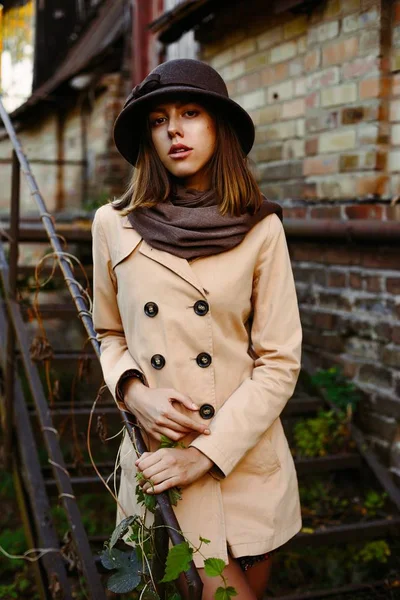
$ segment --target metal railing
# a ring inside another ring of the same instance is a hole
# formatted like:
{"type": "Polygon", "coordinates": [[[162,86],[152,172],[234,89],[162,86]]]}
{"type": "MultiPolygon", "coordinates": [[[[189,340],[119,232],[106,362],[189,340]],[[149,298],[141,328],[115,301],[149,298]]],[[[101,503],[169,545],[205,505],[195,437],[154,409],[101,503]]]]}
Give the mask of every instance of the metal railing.
{"type": "MultiPolygon", "coordinates": [[[[13,455],[13,439],[21,434],[20,411],[18,407],[24,404],[21,390],[16,385],[15,353],[17,345],[36,409],[52,469],[68,520],[76,549],[80,559],[90,597],[94,600],[103,600],[106,596],[93,557],[58,441],[36,365],[31,360],[28,340],[16,293],[20,214],[20,171],[24,175],[44,228],[76,308],[98,360],[100,356],[100,347],[89,311],[79,283],[75,279],[68,256],[62,247],[54,226],[53,217],[48,211],[12,123],[0,99],[0,116],[13,146],[11,207],[9,237],[10,251],[8,268],[2,246],[0,241],[0,270],[7,310],[7,342],[5,378],[5,398],[2,414],[2,421],[8,465],[16,464],[13,455]],[[18,408],[18,420],[14,417],[18,408]]],[[[166,492],[156,495],[157,511],[163,523],[167,526],[168,534],[173,545],[182,543],[184,539],[166,492]]],[[[49,553],[43,559],[43,564],[49,581],[55,575],[65,587],[64,598],[70,598],[64,565],[55,559],[56,550],[51,561],[49,553]],[[55,572],[54,560],[57,567],[55,572]]],[[[193,561],[185,575],[191,600],[200,600],[202,596],[202,582],[193,561]]],[[[140,454],[147,450],[139,429],[132,424],[127,413],[122,413],[125,425],[140,454]]],[[[57,549],[54,531],[49,535],[40,527],[40,534],[45,544],[57,549]]],[[[40,523],[41,515],[48,512],[48,506],[40,509],[31,497],[35,523],[40,523]]],[[[36,468],[36,480],[39,488],[43,486],[36,468]]]]}

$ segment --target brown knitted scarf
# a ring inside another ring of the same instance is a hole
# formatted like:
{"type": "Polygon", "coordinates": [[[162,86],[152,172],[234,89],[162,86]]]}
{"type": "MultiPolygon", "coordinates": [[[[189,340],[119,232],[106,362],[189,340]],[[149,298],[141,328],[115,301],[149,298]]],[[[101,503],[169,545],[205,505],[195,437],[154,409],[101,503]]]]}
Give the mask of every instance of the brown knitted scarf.
{"type": "Polygon", "coordinates": [[[275,213],[282,221],[282,210],[279,205],[268,200],[264,197],[260,208],[254,216],[247,213],[238,216],[220,215],[214,190],[202,191],[178,186],[167,201],[158,203],[154,206],[139,208],[129,213],[129,219],[134,228],[142,237],[145,241],[155,248],[189,260],[220,253],[234,247],[240,243],[251,228],[268,215],[275,213]]]}

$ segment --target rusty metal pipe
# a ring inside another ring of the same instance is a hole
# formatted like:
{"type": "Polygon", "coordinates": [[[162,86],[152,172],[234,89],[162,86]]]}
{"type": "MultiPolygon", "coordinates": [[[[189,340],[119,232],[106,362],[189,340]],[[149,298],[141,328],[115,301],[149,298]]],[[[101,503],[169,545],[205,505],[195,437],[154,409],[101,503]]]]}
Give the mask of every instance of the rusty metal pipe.
{"type": "Polygon", "coordinates": [[[366,241],[400,243],[400,221],[356,220],[351,220],[347,221],[330,219],[284,219],[284,227],[286,234],[289,239],[295,238],[312,239],[332,239],[345,240],[349,242],[366,241]]]}

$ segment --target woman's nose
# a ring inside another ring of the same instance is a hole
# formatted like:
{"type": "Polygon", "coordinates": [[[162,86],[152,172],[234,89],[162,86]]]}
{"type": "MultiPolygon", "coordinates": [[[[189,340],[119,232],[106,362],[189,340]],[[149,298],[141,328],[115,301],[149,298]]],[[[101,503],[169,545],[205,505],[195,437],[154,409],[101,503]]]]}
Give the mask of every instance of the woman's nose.
{"type": "Polygon", "coordinates": [[[170,118],[168,126],[168,133],[171,138],[175,137],[178,133],[181,137],[182,135],[182,128],[180,124],[178,119],[174,118],[170,118]]]}

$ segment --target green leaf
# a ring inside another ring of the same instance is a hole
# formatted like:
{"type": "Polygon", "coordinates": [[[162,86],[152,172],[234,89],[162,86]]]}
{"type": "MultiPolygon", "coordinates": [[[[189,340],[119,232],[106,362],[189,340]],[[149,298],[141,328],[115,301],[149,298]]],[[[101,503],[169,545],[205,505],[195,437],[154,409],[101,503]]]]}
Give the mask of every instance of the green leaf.
{"type": "Polygon", "coordinates": [[[111,536],[109,544],[110,549],[114,547],[117,542],[127,531],[130,525],[135,521],[136,517],[134,516],[129,516],[121,521],[114,530],[111,536]]]}
{"type": "Polygon", "coordinates": [[[177,442],[175,442],[166,436],[162,435],[161,436],[160,441],[161,441],[160,445],[160,449],[163,448],[175,448],[177,444],[177,442]]]}
{"type": "Polygon", "coordinates": [[[130,555],[133,553],[130,551],[124,552],[115,548],[110,549],[106,548],[102,553],[100,557],[102,565],[108,570],[124,568],[130,564],[130,555]]]}
{"type": "Polygon", "coordinates": [[[144,503],[146,507],[150,512],[154,513],[156,506],[156,499],[155,495],[145,493],[144,496],[144,503]]]}
{"type": "Polygon", "coordinates": [[[204,561],[204,566],[206,575],[210,577],[216,577],[221,575],[223,571],[227,564],[221,559],[215,558],[209,558],[204,561]]]}
{"type": "Polygon", "coordinates": [[[176,580],[181,573],[186,572],[189,568],[191,560],[192,562],[193,549],[190,548],[188,543],[185,541],[180,544],[173,546],[169,551],[167,556],[165,574],[161,582],[168,582],[176,580]]]}
{"type": "Polygon", "coordinates": [[[238,595],[236,589],[231,586],[229,586],[225,588],[223,587],[218,587],[215,593],[214,600],[229,600],[230,598],[238,595]]]}
{"type": "Polygon", "coordinates": [[[136,572],[130,567],[126,569],[119,569],[116,573],[111,576],[107,582],[107,589],[117,594],[127,593],[135,589],[139,585],[140,581],[140,575],[136,572]]]}
{"type": "Polygon", "coordinates": [[[211,541],[207,539],[200,536],[199,537],[200,542],[205,543],[203,544],[207,544],[211,543],[211,541]]]}
{"type": "Polygon", "coordinates": [[[177,506],[178,501],[182,499],[181,490],[177,487],[173,487],[168,490],[168,494],[170,502],[173,506],[177,506]]]}

